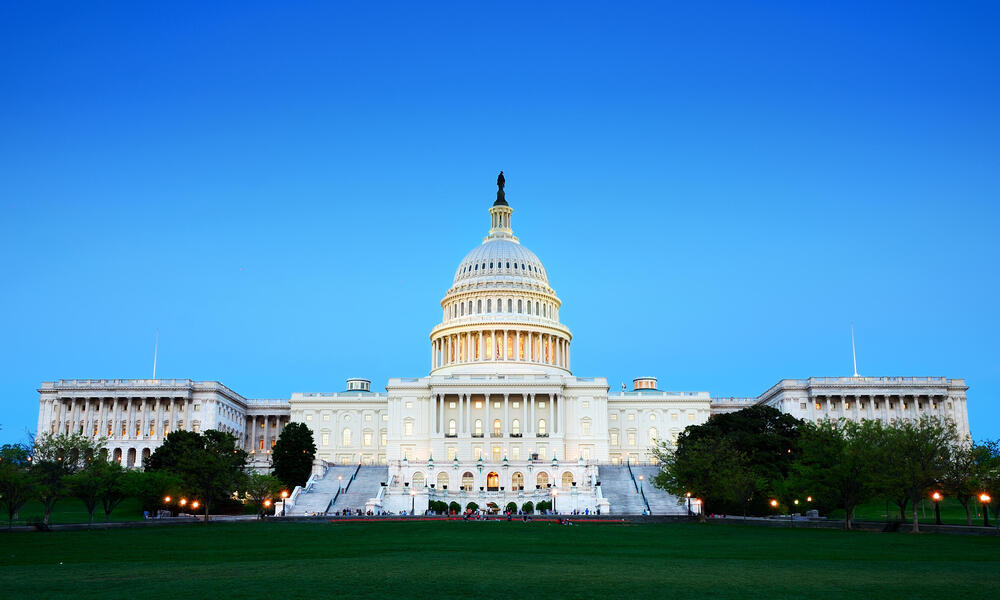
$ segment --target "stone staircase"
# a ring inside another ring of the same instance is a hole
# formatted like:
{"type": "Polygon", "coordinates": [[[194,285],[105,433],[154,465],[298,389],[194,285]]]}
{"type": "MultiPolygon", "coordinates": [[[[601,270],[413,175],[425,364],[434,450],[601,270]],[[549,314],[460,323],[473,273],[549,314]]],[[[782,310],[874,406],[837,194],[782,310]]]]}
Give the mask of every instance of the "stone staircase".
{"type": "Polygon", "coordinates": [[[371,465],[369,466],[361,466],[354,480],[346,490],[340,494],[330,510],[331,513],[345,509],[356,510],[364,510],[366,503],[377,495],[383,482],[387,482],[389,469],[385,466],[371,465]]]}
{"type": "Polygon", "coordinates": [[[601,483],[602,493],[609,503],[610,514],[617,515],[637,515],[642,514],[645,507],[642,500],[635,487],[626,466],[610,465],[600,465],[599,469],[598,478],[601,483]]]}
{"type": "MultiPolygon", "coordinates": [[[[652,485],[652,481],[660,470],[658,466],[631,466],[632,472],[638,481],[639,475],[643,475],[642,489],[649,507],[650,513],[654,515],[687,515],[687,507],[682,503],[678,503],[678,498],[652,485]]],[[[627,468],[624,476],[628,477],[627,468]]]]}
{"type": "Polygon", "coordinates": [[[341,484],[347,486],[358,465],[350,465],[346,466],[330,466],[323,478],[313,483],[309,489],[300,493],[294,505],[286,514],[293,515],[308,515],[324,513],[341,484]],[[338,481],[338,476],[342,478],[338,481]]]}

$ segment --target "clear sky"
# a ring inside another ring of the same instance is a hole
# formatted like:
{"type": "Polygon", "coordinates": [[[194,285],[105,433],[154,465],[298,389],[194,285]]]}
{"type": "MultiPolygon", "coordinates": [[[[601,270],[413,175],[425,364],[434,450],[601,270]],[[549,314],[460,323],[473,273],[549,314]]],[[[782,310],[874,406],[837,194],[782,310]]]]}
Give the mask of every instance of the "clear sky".
{"type": "Polygon", "coordinates": [[[973,437],[998,437],[1000,248],[1000,4],[993,2],[865,2],[813,3],[390,3],[155,3],[3,2],[0,16],[0,441],[20,440],[36,424],[39,383],[60,378],[130,378],[151,376],[154,332],[160,330],[158,376],[218,380],[248,397],[288,397],[293,391],[340,391],[347,376],[366,376],[380,389],[388,377],[427,374],[430,330],[441,318],[440,302],[459,262],[486,235],[497,170],[504,169],[516,235],[541,258],[564,305],[560,318],[572,329],[575,374],[607,377],[613,389],[639,375],[657,375],[664,390],[708,390],[715,396],[757,396],[781,378],[851,375],[850,323],[855,327],[860,374],[966,378],[973,437]]]}

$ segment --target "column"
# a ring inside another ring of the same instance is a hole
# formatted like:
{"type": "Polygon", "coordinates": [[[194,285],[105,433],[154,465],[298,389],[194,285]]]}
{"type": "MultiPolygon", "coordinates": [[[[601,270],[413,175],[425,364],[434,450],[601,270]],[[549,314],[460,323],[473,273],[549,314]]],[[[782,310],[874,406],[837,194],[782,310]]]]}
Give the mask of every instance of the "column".
{"type": "Polygon", "coordinates": [[[521,353],[521,333],[519,329],[516,333],[515,346],[514,355],[514,359],[519,361],[522,360],[521,353]]]}
{"type": "Polygon", "coordinates": [[[471,430],[471,396],[468,394],[464,394],[463,396],[465,400],[465,413],[464,432],[468,434],[471,430]]]}
{"type": "Polygon", "coordinates": [[[493,430],[492,423],[492,403],[490,394],[485,394],[485,412],[484,435],[484,439],[492,437],[493,430]]]}
{"type": "Polygon", "coordinates": [[[534,402],[535,394],[528,394],[528,403],[526,407],[526,434],[534,434],[535,430],[534,419],[534,402]]]}
{"type": "Polygon", "coordinates": [[[509,394],[504,393],[504,414],[502,426],[502,432],[505,437],[509,435],[510,431],[510,427],[509,394]]]}
{"type": "Polygon", "coordinates": [[[562,397],[557,394],[553,397],[558,399],[556,409],[556,418],[554,423],[558,423],[557,429],[558,433],[562,433],[561,425],[563,416],[562,403],[562,397]]]}
{"type": "Polygon", "coordinates": [[[549,396],[549,402],[548,431],[550,438],[555,434],[554,419],[555,413],[554,411],[555,395],[550,393],[549,396]]]}

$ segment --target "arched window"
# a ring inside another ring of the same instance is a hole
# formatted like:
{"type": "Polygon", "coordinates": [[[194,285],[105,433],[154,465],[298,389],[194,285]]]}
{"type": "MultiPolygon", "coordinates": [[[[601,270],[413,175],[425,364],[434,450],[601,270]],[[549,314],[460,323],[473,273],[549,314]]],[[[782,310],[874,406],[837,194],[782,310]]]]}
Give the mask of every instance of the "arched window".
{"type": "Polygon", "coordinates": [[[566,488],[571,488],[574,480],[573,473],[567,471],[562,474],[561,483],[561,487],[566,488]]]}
{"type": "Polygon", "coordinates": [[[511,482],[511,487],[512,491],[521,491],[524,487],[524,475],[520,472],[513,472],[511,482]]]}
{"type": "Polygon", "coordinates": [[[513,303],[512,299],[508,299],[507,302],[507,312],[509,313],[513,313],[513,303]]]}
{"type": "Polygon", "coordinates": [[[468,302],[468,314],[472,314],[473,303],[470,299],[468,302]]]}
{"type": "Polygon", "coordinates": [[[473,473],[469,472],[465,472],[462,477],[462,489],[470,493],[473,489],[474,483],[474,477],[473,473]]]}
{"type": "Polygon", "coordinates": [[[344,429],[342,432],[342,446],[347,447],[351,445],[351,429],[344,429]]]}
{"type": "Polygon", "coordinates": [[[546,435],[547,433],[546,427],[546,423],[545,419],[539,419],[538,424],[537,431],[539,435],[546,435]]]}
{"type": "Polygon", "coordinates": [[[499,475],[495,472],[490,472],[487,476],[487,491],[499,491],[499,482],[500,484],[499,475]]]}
{"type": "Polygon", "coordinates": [[[501,312],[503,311],[502,304],[502,299],[498,299],[496,307],[497,312],[501,312]]]}
{"type": "Polygon", "coordinates": [[[536,481],[536,485],[543,489],[546,488],[549,483],[549,478],[548,473],[542,471],[537,474],[536,481]]]}
{"type": "Polygon", "coordinates": [[[483,435],[483,424],[481,419],[476,419],[474,422],[474,435],[481,436],[483,435]]]}
{"type": "Polygon", "coordinates": [[[500,419],[495,419],[493,422],[493,437],[500,437],[502,428],[500,419]]]}
{"type": "Polygon", "coordinates": [[[536,300],[535,305],[535,314],[537,315],[539,314],[539,310],[540,304],[536,300]]]}
{"type": "Polygon", "coordinates": [[[482,313],[482,303],[481,299],[477,301],[477,308],[476,313],[478,314],[482,313]]]}
{"type": "Polygon", "coordinates": [[[523,307],[522,300],[520,299],[518,299],[517,304],[518,309],[518,313],[523,313],[523,307]]]}
{"type": "Polygon", "coordinates": [[[543,316],[547,317],[547,305],[543,304],[542,306],[543,312],[543,316]]]}
{"type": "Polygon", "coordinates": [[[656,444],[658,437],[658,430],[654,427],[650,427],[648,431],[648,440],[649,444],[656,444]]]}
{"type": "Polygon", "coordinates": [[[456,419],[450,419],[448,423],[448,435],[453,436],[457,435],[456,426],[456,419]]]}
{"type": "Polygon", "coordinates": [[[438,473],[437,480],[437,487],[441,489],[447,488],[449,484],[449,476],[447,472],[442,471],[438,473]]]}
{"type": "Polygon", "coordinates": [[[490,299],[488,299],[487,304],[487,313],[491,313],[492,311],[492,300],[490,299]]]}
{"type": "Polygon", "coordinates": [[[526,302],[526,311],[528,315],[532,314],[532,304],[530,300],[526,302]]]}
{"type": "Polygon", "coordinates": [[[520,421],[517,419],[513,419],[511,423],[511,433],[514,435],[520,435],[521,433],[520,421]]]}
{"type": "Polygon", "coordinates": [[[411,488],[416,489],[420,489],[424,487],[425,482],[425,478],[422,472],[417,471],[412,475],[411,484],[411,488]]]}
{"type": "Polygon", "coordinates": [[[460,315],[464,315],[465,313],[465,305],[463,302],[460,308],[460,315]]]}

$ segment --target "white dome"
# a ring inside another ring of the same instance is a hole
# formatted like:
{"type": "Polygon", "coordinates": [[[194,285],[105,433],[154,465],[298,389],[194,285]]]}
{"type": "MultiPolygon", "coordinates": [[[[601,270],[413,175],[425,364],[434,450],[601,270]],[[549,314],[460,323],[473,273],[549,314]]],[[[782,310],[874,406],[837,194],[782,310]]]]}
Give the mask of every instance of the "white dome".
{"type": "Polygon", "coordinates": [[[493,281],[503,281],[515,283],[540,283],[548,287],[548,281],[544,266],[534,253],[515,241],[502,238],[491,238],[467,254],[456,271],[453,285],[476,283],[486,280],[493,281]]]}

